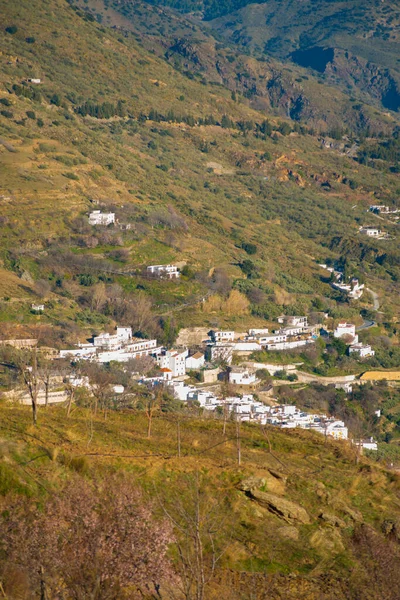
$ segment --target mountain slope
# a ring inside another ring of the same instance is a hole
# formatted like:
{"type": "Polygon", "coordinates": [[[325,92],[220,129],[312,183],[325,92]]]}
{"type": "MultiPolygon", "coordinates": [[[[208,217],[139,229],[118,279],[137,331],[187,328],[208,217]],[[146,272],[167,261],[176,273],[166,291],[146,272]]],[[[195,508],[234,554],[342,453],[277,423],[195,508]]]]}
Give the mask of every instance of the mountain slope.
{"type": "MultiPolygon", "coordinates": [[[[1,247],[4,266],[21,276],[49,280],[56,308],[43,318],[59,323],[58,313],[81,324],[102,326],[105,314],[89,315],[93,285],[117,283],[132,300],[139,291],[153,300],[156,315],[177,309],[178,324],[240,318],[240,314],[204,314],[198,301],[208,293],[217,293],[219,284],[213,283],[213,268],[222,269],[236,289],[251,298],[253,289],[261,290],[261,306],[252,305],[244,310],[245,319],[271,318],[283,310],[302,311],[309,309],[318,296],[341,316],[356,317],[360,307],[340,304],[315,261],[346,256],[352,272],[369,278],[389,307],[395,299],[398,269],[395,239],[378,242],[359,238],[358,227],[378,217],[364,215],[371,201],[393,203],[399,179],[395,172],[384,174],[372,165],[356,163],[352,157],[356,140],[332,141],[330,151],[317,135],[271,116],[268,122],[241,97],[233,100],[228,89],[186,77],[141,46],[132,36],[106,28],[60,0],[52,0],[52,12],[39,3],[23,2],[17,8],[5,2],[2,7],[6,27],[17,26],[16,33],[3,32],[3,53],[1,57],[1,136],[5,143],[0,147],[2,211],[1,247]],[[180,284],[161,285],[141,279],[140,271],[146,264],[165,261],[187,262],[191,268],[180,284]],[[131,228],[109,232],[88,228],[85,214],[94,207],[93,200],[115,211],[121,223],[130,223],[131,228]],[[248,242],[256,246],[256,254],[250,257],[244,248],[248,242]],[[25,83],[31,77],[43,79],[40,85],[25,83]],[[199,310],[185,309],[185,301],[199,310]]],[[[20,318],[12,306],[4,309],[11,319],[20,318]]],[[[389,222],[384,225],[395,235],[395,226],[389,222]]],[[[35,320],[26,312],[23,319],[35,320]]]]}

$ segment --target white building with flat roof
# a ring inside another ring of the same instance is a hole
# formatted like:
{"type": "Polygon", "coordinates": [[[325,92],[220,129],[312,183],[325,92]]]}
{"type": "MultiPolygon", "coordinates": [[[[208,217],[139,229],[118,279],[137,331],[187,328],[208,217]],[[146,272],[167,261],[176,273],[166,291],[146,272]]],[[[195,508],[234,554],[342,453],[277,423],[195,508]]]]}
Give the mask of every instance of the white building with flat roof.
{"type": "Polygon", "coordinates": [[[233,342],[235,337],[235,333],[234,331],[230,331],[212,330],[209,334],[212,340],[216,342],[233,342]]]}
{"type": "Polygon", "coordinates": [[[283,324],[287,326],[297,326],[303,328],[307,327],[308,325],[308,320],[307,316],[296,316],[288,315],[285,315],[278,317],[277,322],[283,324]]]}
{"type": "Polygon", "coordinates": [[[370,357],[375,355],[375,352],[369,344],[366,344],[359,343],[355,344],[352,344],[349,348],[349,355],[356,354],[361,358],[370,357]]]}
{"type": "Polygon", "coordinates": [[[103,213],[99,210],[94,210],[89,215],[89,225],[95,226],[100,225],[106,226],[115,223],[115,213],[103,213]]]}
{"type": "Polygon", "coordinates": [[[177,266],[168,264],[170,265],[152,265],[148,266],[146,270],[147,274],[161,279],[165,278],[166,279],[176,279],[180,277],[180,272],[177,266]]]}
{"type": "Polygon", "coordinates": [[[242,367],[233,367],[229,373],[229,382],[236,385],[253,385],[257,383],[257,378],[254,372],[249,371],[249,369],[242,367]]]}
{"type": "Polygon", "coordinates": [[[377,238],[382,237],[383,233],[380,229],[372,226],[364,226],[359,228],[359,232],[364,235],[371,237],[377,238]]]}
{"type": "Polygon", "coordinates": [[[358,336],[356,333],[356,327],[354,324],[344,323],[339,323],[333,333],[334,337],[339,339],[345,337],[349,337],[349,343],[354,344],[358,344],[358,336]]]}

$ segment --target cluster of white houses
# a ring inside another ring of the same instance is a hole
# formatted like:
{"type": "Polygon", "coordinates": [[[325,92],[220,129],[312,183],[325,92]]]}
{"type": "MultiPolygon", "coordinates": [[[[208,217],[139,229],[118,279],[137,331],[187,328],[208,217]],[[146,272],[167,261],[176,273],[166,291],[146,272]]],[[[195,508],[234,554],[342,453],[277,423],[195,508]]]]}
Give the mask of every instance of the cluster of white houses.
{"type": "Polygon", "coordinates": [[[76,349],[60,350],[60,357],[81,360],[89,360],[101,363],[107,363],[112,361],[121,362],[126,362],[130,360],[144,356],[157,355],[161,353],[162,348],[157,345],[157,340],[154,339],[150,340],[146,339],[134,338],[130,327],[117,327],[115,334],[103,333],[94,337],[92,342],[88,343],[78,344],[76,349]]]}
{"type": "Polygon", "coordinates": [[[286,316],[278,318],[278,322],[283,326],[278,329],[271,332],[267,329],[250,329],[245,335],[236,335],[234,331],[210,331],[210,338],[207,342],[206,356],[212,362],[219,360],[223,360],[229,364],[231,363],[233,354],[245,355],[257,351],[267,350],[268,351],[281,351],[294,349],[314,343],[318,336],[321,325],[308,326],[308,321],[306,316],[286,316]]]}
{"type": "Polygon", "coordinates": [[[318,432],[336,439],[348,439],[348,430],[343,421],[321,414],[312,414],[301,411],[295,405],[282,405],[268,406],[258,400],[251,394],[246,394],[239,396],[220,397],[209,391],[199,389],[193,386],[189,386],[182,382],[172,382],[170,385],[176,398],[188,404],[194,404],[210,412],[224,412],[236,420],[259,423],[263,425],[268,424],[283,428],[294,428],[298,427],[318,432]]]}
{"type": "MultiPolygon", "coordinates": [[[[182,377],[190,370],[202,370],[206,363],[213,364],[223,362],[230,366],[234,354],[244,356],[264,349],[268,351],[285,350],[302,347],[315,342],[318,338],[321,325],[310,326],[306,316],[285,316],[278,319],[282,327],[270,333],[268,329],[251,329],[245,334],[237,334],[233,331],[213,330],[209,332],[209,338],[204,341],[205,351],[196,351],[190,354],[188,349],[166,349],[158,345],[156,339],[148,339],[134,338],[130,327],[117,327],[114,334],[105,333],[95,336],[91,342],[78,344],[76,348],[60,351],[60,358],[90,360],[101,363],[115,362],[124,362],[144,356],[152,356],[161,370],[166,381],[178,377],[182,377]]],[[[349,347],[349,354],[356,354],[361,358],[369,357],[375,354],[370,345],[360,343],[354,324],[339,323],[333,333],[334,337],[343,339],[349,347]]],[[[232,382],[240,385],[255,384],[254,378],[239,368],[231,369],[232,382]]]]}

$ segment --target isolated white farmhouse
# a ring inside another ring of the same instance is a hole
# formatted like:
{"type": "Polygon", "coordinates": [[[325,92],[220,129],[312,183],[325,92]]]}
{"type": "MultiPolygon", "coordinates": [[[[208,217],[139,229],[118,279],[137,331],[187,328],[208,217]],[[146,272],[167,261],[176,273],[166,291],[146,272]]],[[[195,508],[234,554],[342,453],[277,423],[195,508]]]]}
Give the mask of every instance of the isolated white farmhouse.
{"type": "Polygon", "coordinates": [[[89,215],[89,225],[95,226],[100,225],[106,226],[115,223],[115,213],[103,213],[99,210],[94,210],[89,215]]]}
{"type": "Polygon", "coordinates": [[[381,230],[380,229],[375,227],[363,226],[364,227],[360,227],[359,231],[360,233],[369,237],[379,238],[383,235],[381,230]]]}
{"type": "Polygon", "coordinates": [[[44,304],[40,304],[32,303],[31,306],[32,311],[43,312],[45,308],[44,304]]]}
{"type": "Polygon", "coordinates": [[[147,267],[147,274],[162,279],[162,278],[171,279],[177,279],[181,276],[177,266],[173,265],[152,265],[147,267]]]}

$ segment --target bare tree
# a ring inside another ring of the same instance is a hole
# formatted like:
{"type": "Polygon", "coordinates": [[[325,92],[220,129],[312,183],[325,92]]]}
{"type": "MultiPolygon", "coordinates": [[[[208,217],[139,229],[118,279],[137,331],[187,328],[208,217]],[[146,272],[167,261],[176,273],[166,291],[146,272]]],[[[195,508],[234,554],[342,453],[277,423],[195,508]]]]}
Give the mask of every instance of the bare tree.
{"type": "Polygon", "coordinates": [[[178,570],[180,577],[178,588],[178,594],[171,592],[171,598],[183,597],[187,600],[204,600],[207,596],[207,590],[215,575],[216,569],[225,551],[226,538],[222,546],[220,535],[225,526],[224,498],[218,497],[218,493],[210,495],[207,489],[207,484],[202,475],[197,472],[193,475],[186,476],[182,482],[184,493],[179,488],[171,497],[168,504],[161,501],[162,508],[176,531],[176,544],[178,552],[178,570]]]}
{"type": "Polygon", "coordinates": [[[37,417],[38,397],[40,385],[37,360],[37,349],[36,347],[29,351],[20,351],[15,353],[14,363],[20,374],[31,401],[33,425],[37,425],[37,417]]]}
{"type": "Polygon", "coordinates": [[[40,358],[39,363],[37,370],[39,380],[43,384],[45,395],[45,406],[48,407],[49,393],[51,384],[51,380],[55,373],[54,367],[54,363],[45,358],[44,359],[40,358]]]}
{"type": "Polygon", "coordinates": [[[137,294],[129,300],[129,307],[126,319],[132,327],[134,331],[146,332],[150,330],[154,327],[155,317],[152,311],[152,302],[150,298],[143,293],[137,294]]]}
{"type": "Polygon", "coordinates": [[[107,300],[106,288],[104,283],[99,283],[93,287],[91,298],[91,306],[92,310],[99,311],[103,308],[107,300]]]}
{"type": "Polygon", "coordinates": [[[94,398],[94,413],[97,414],[98,408],[105,410],[105,416],[109,401],[111,398],[113,390],[112,385],[113,381],[113,377],[111,373],[107,371],[102,367],[94,363],[90,363],[82,366],[83,373],[89,378],[90,384],[90,389],[94,398]]]}
{"type": "Polygon", "coordinates": [[[144,409],[148,422],[147,434],[147,438],[150,439],[152,431],[152,424],[153,416],[160,410],[163,391],[164,391],[162,386],[158,386],[156,392],[149,391],[144,400],[144,409]]]}

